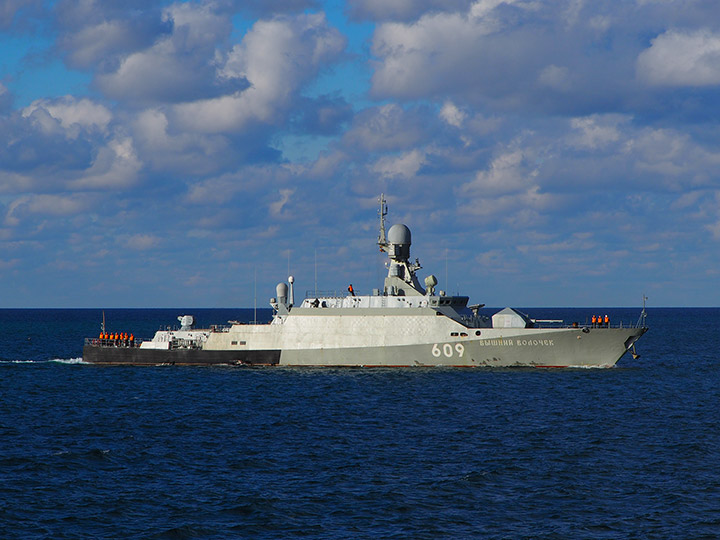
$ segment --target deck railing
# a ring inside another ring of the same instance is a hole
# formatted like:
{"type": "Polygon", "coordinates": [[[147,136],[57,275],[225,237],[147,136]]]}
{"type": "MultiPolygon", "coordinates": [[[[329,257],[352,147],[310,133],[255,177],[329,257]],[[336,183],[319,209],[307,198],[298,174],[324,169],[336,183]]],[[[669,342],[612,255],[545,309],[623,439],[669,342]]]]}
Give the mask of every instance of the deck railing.
{"type": "Polygon", "coordinates": [[[85,338],[84,344],[87,346],[106,347],[117,347],[130,348],[139,347],[143,340],[139,339],[131,341],[130,340],[116,339],[85,338]]]}
{"type": "Polygon", "coordinates": [[[344,298],[348,296],[348,292],[344,292],[335,290],[334,291],[310,290],[305,290],[305,299],[324,298],[344,298]]]}

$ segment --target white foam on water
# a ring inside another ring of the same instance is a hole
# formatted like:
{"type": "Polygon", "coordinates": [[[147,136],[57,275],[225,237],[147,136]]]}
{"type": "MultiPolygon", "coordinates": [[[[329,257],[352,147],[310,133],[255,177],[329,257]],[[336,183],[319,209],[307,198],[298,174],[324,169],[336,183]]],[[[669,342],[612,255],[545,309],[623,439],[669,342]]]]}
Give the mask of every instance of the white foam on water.
{"type": "Polygon", "coordinates": [[[88,362],[83,361],[83,357],[78,357],[80,358],[62,359],[53,359],[49,361],[52,362],[67,364],[88,364],[88,362]]]}
{"type": "Polygon", "coordinates": [[[52,362],[56,363],[69,364],[90,364],[84,361],[81,357],[77,358],[73,358],[65,359],[60,358],[45,360],[0,360],[0,364],[40,364],[52,362]]]}

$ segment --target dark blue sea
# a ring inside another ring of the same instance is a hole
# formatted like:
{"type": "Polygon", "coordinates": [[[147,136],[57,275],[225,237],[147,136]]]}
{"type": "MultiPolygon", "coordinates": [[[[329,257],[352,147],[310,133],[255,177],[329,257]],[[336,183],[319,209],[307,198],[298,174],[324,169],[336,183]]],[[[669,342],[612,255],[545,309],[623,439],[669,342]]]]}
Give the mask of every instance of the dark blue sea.
{"type": "MultiPolygon", "coordinates": [[[[100,333],[101,310],[0,310],[0,538],[247,539],[465,539],[720,539],[720,309],[648,309],[649,332],[638,343],[639,359],[626,355],[613,369],[304,369],[228,367],[101,367],[81,363],[82,338],[100,333]]],[[[201,325],[253,319],[253,310],[126,310],[105,310],[108,329],[150,338],[159,327],[177,325],[177,316],[193,312],[201,325]]],[[[527,309],[534,317],[584,321],[593,313],[587,309],[527,309]]],[[[640,309],[606,309],[613,321],[636,322],[640,309]]]]}

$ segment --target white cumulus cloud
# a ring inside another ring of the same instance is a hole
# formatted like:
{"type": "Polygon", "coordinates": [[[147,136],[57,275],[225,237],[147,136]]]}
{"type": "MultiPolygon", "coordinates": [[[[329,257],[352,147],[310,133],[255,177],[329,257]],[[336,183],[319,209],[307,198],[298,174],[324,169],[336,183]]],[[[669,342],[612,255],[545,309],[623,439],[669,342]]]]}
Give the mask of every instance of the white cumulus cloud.
{"type": "Polygon", "coordinates": [[[422,151],[416,149],[398,156],[386,156],[381,158],[373,165],[372,170],[376,173],[383,177],[390,178],[402,178],[409,179],[415,176],[426,160],[425,155],[422,151]]]}
{"type": "Polygon", "coordinates": [[[720,34],[713,33],[708,30],[697,30],[691,31],[669,30],[652,40],[652,45],[637,57],[637,74],[640,79],[650,85],[663,86],[714,86],[720,84],[720,34]]]}
{"type": "Polygon", "coordinates": [[[117,189],[126,188],[134,184],[142,167],[142,163],[137,157],[132,140],[126,137],[113,139],[98,151],[96,158],[88,169],[84,171],[68,184],[74,189],[117,189]]]}
{"type": "Polygon", "coordinates": [[[55,100],[36,100],[22,111],[22,117],[28,117],[40,109],[47,111],[51,117],[59,121],[63,128],[68,130],[75,126],[87,128],[96,128],[102,131],[106,131],[113,117],[111,111],[103,105],[94,102],[86,98],[79,99],[69,96],[55,100]]]}
{"type": "Polygon", "coordinates": [[[182,128],[210,133],[231,132],[243,129],[249,122],[274,123],[281,119],[304,84],[313,79],[321,69],[339,57],[345,46],[345,38],[337,31],[329,27],[323,14],[308,14],[295,17],[280,17],[270,20],[256,22],[246,35],[241,43],[233,48],[220,72],[220,76],[226,79],[247,80],[250,86],[246,89],[218,97],[180,104],[174,108],[175,119],[182,128]]]}
{"type": "Polygon", "coordinates": [[[178,102],[202,96],[212,91],[217,80],[216,48],[231,31],[231,24],[227,17],[215,11],[214,3],[184,3],[170,5],[163,14],[164,22],[172,27],[172,33],[163,34],[150,46],[133,52],[121,58],[115,70],[96,75],[96,84],[108,96],[121,101],[153,102],[178,102]]]}
{"type": "Polygon", "coordinates": [[[584,117],[574,118],[570,120],[570,124],[574,131],[569,136],[569,146],[590,148],[595,149],[604,147],[621,139],[620,126],[630,120],[622,115],[594,115],[589,117],[584,117]]]}
{"type": "Polygon", "coordinates": [[[474,180],[464,185],[462,189],[463,193],[479,195],[484,196],[502,194],[523,191],[532,186],[532,178],[537,174],[531,168],[524,150],[514,149],[502,153],[493,159],[488,168],[477,172],[474,180]]]}
{"type": "Polygon", "coordinates": [[[123,243],[126,248],[139,251],[144,251],[152,249],[160,244],[160,238],[151,234],[139,233],[141,234],[136,234],[129,237],[125,238],[123,243]]]}
{"type": "Polygon", "coordinates": [[[23,217],[30,215],[51,216],[68,216],[76,214],[87,209],[91,200],[88,196],[81,194],[62,195],[54,194],[33,194],[23,196],[13,201],[8,205],[4,223],[9,226],[16,226],[20,224],[23,217]]]}
{"type": "Polygon", "coordinates": [[[280,199],[270,204],[269,208],[271,216],[277,217],[281,215],[285,206],[286,206],[295,192],[295,190],[286,188],[287,189],[280,189],[279,191],[280,199]]]}
{"type": "Polygon", "coordinates": [[[461,110],[454,104],[448,101],[449,102],[445,102],[440,112],[440,115],[443,120],[449,124],[455,127],[461,127],[467,116],[465,112],[461,110]]]}

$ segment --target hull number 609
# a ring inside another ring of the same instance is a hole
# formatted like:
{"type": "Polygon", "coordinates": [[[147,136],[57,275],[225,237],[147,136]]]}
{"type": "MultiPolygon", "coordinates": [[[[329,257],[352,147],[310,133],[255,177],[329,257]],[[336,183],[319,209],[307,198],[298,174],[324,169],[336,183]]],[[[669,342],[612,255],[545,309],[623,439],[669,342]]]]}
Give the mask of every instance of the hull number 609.
{"type": "Polygon", "coordinates": [[[434,357],[438,358],[444,355],[445,357],[450,358],[457,354],[458,357],[463,357],[464,351],[464,345],[459,343],[453,345],[449,343],[446,343],[441,345],[435,344],[433,345],[431,350],[434,357]]]}

